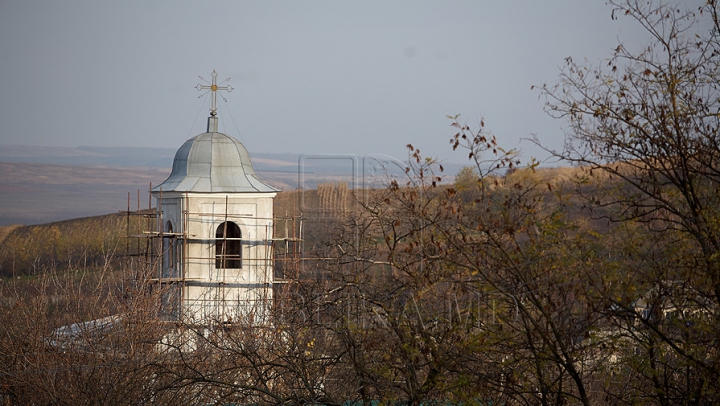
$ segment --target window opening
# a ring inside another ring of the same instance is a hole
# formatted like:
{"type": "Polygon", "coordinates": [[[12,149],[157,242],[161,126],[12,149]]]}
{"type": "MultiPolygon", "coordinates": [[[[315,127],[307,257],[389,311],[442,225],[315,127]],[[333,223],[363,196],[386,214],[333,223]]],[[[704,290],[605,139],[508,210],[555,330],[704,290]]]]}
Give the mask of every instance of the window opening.
{"type": "Polygon", "coordinates": [[[216,242],[215,246],[216,250],[216,268],[221,269],[237,269],[241,268],[242,253],[241,234],[239,227],[235,222],[227,221],[220,224],[216,230],[216,242]]]}
{"type": "Polygon", "coordinates": [[[172,235],[173,231],[173,227],[171,222],[167,220],[166,227],[166,232],[171,235],[166,237],[165,242],[166,240],[167,246],[166,250],[167,256],[166,267],[171,268],[175,268],[175,261],[176,255],[175,250],[176,248],[174,235],[172,235]]]}

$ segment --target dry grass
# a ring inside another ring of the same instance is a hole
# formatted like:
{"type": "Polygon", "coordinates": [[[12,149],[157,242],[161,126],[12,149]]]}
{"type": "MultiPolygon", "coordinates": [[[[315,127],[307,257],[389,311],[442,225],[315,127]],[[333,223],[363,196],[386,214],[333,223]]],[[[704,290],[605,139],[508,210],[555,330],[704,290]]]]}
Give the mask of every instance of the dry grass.
{"type": "Polygon", "coordinates": [[[23,226],[18,224],[14,224],[12,225],[4,226],[0,226],[0,245],[2,245],[2,243],[7,237],[9,235],[16,229],[20,227],[22,227],[23,226]]]}

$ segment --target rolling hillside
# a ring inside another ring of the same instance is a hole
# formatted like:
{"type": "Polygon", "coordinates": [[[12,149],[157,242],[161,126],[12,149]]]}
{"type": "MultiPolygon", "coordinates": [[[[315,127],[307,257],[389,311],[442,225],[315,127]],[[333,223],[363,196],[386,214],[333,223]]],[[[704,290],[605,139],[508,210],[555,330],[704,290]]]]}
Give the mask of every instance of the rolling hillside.
{"type": "MultiPolygon", "coordinates": [[[[38,224],[69,219],[112,213],[128,209],[128,194],[131,210],[148,207],[148,191],[151,185],[157,185],[167,178],[171,168],[92,166],[0,162],[0,226],[14,224],[38,224]]],[[[298,175],[296,170],[285,172],[259,172],[261,178],[280,190],[294,190],[298,184],[298,175]]],[[[316,171],[304,174],[303,183],[304,189],[312,189],[322,182],[338,182],[347,181],[350,176],[343,172],[316,171]]]]}
{"type": "MultiPolygon", "coordinates": [[[[161,183],[169,175],[175,150],[168,148],[79,147],[75,148],[10,145],[0,145],[0,226],[14,224],[38,224],[117,212],[128,209],[128,194],[130,198],[130,209],[148,208],[148,187],[161,183]]],[[[282,191],[315,189],[322,183],[342,183],[378,187],[386,180],[385,165],[402,175],[404,167],[399,160],[387,157],[359,157],[347,154],[335,156],[315,155],[252,153],[253,164],[261,179],[282,191]]],[[[443,163],[451,179],[461,165],[443,163]]]]}

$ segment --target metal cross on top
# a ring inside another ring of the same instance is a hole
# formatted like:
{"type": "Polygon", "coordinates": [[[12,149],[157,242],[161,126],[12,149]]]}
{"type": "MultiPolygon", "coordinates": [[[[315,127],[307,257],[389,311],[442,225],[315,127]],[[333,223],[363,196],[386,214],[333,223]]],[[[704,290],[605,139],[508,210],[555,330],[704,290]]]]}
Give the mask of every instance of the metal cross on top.
{"type": "MultiPolygon", "coordinates": [[[[217,90],[226,90],[228,93],[235,89],[230,85],[224,86],[218,86],[217,81],[217,77],[218,75],[214,69],[212,73],[212,81],[210,85],[206,85],[198,84],[196,87],[197,91],[208,90],[212,93],[211,100],[210,115],[214,117],[217,115],[217,90]]],[[[207,83],[207,82],[202,76],[198,76],[199,78],[207,83]]],[[[201,95],[197,98],[203,97],[208,92],[206,92],[201,95]]],[[[220,84],[229,81],[230,78],[228,78],[220,84]]],[[[227,99],[221,95],[222,99],[227,102],[227,99]]]]}

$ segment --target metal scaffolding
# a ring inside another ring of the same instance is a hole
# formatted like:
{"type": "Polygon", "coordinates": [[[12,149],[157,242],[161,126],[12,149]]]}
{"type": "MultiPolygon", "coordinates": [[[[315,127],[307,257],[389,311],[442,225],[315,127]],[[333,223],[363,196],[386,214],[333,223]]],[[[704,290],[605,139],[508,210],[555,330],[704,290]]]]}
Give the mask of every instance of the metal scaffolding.
{"type": "MultiPolygon", "coordinates": [[[[214,253],[209,252],[202,255],[192,254],[191,245],[204,247],[208,250],[236,241],[245,246],[261,246],[265,249],[244,249],[244,251],[261,255],[242,255],[242,272],[254,272],[252,283],[242,282],[243,286],[253,285],[254,305],[266,312],[272,307],[282,306],[290,293],[293,282],[298,280],[303,256],[303,215],[289,214],[267,218],[229,213],[226,202],[224,209],[212,213],[191,211],[184,205],[181,209],[180,230],[166,230],[162,205],[163,198],[161,192],[157,207],[152,207],[152,198],[148,199],[148,209],[141,209],[138,190],[138,210],[131,210],[128,194],[127,224],[127,278],[134,284],[160,294],[160,317],[170,320],[185,318],[189,310],[193,309],[188,292],[195,288],[214,293],[204,298],[204,310],[216,314],[204,314],[203,318],[221,320],[223,314],[230,314],[227,308],[242,298],[236,297],[228,298],[229,292],[237,296],[239,283],[238,270],[215,266],[216,261],[226,262],[237,260],[224,250],[214,253]],[[244,227],[256,227],[250,234],[257,237],[253,239],[228,237],[228,232],[217,238],[199,236],[191,233],[193,223],[208,227],[229,221],[245,221],[244,227]],[[193,268],[209,270],[207,275],[191,277],[188,271],[193,268]]],[[[180,202],[187,202],[187,194],[180,202]]]]}

